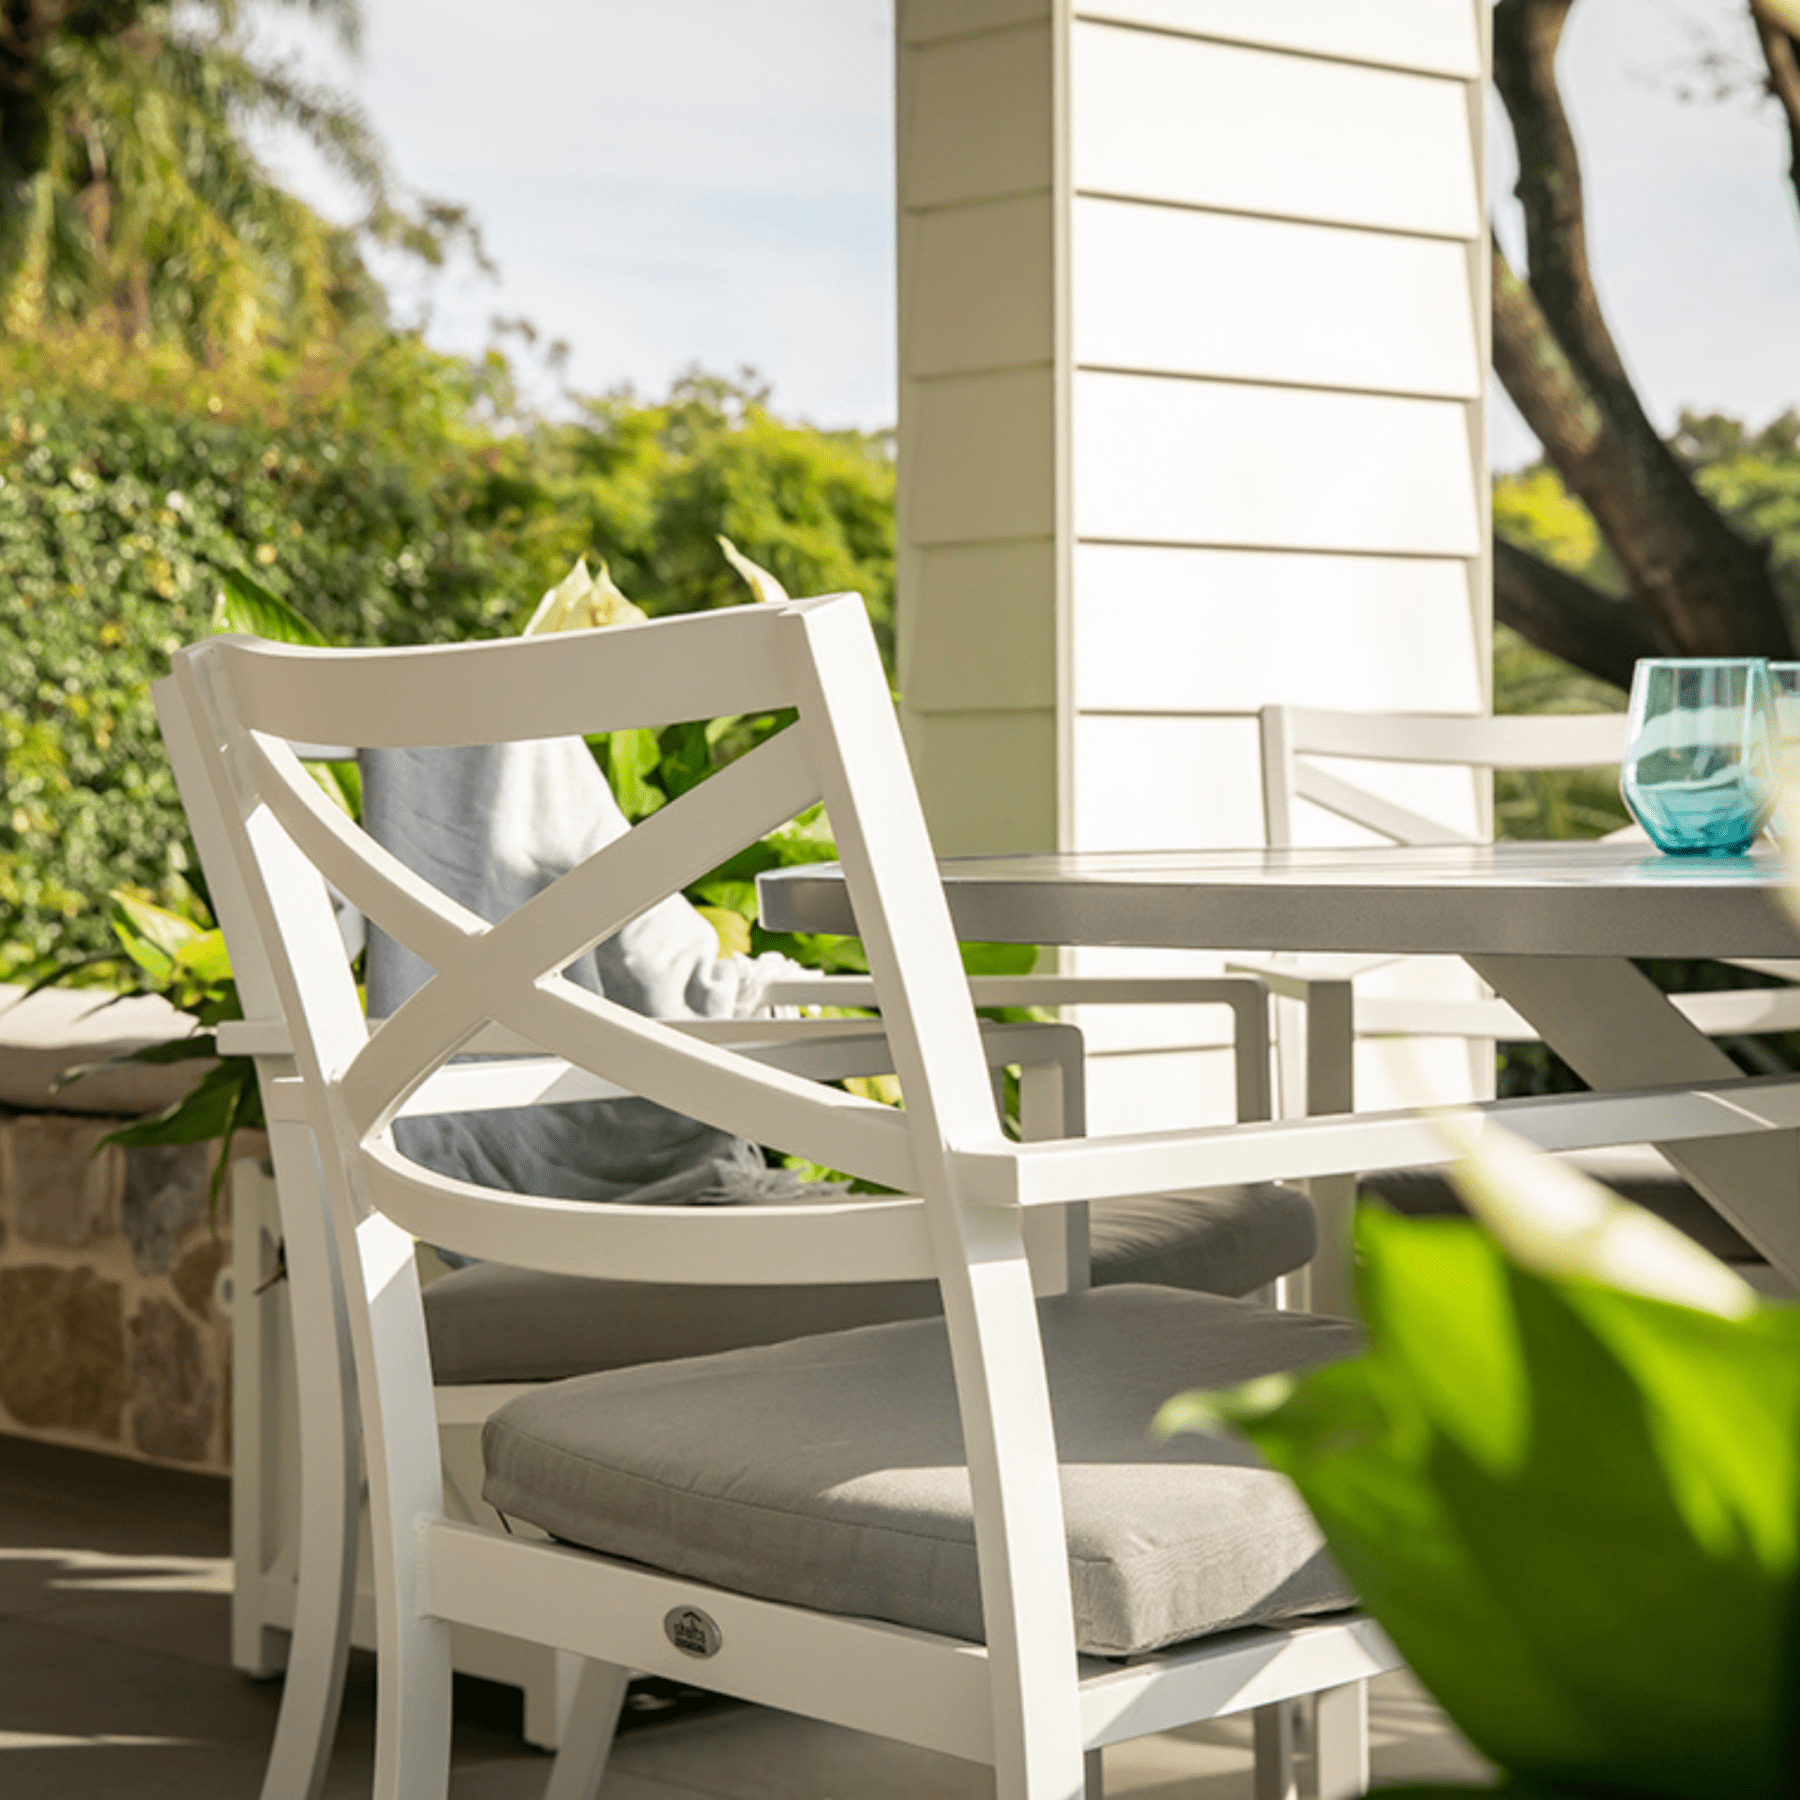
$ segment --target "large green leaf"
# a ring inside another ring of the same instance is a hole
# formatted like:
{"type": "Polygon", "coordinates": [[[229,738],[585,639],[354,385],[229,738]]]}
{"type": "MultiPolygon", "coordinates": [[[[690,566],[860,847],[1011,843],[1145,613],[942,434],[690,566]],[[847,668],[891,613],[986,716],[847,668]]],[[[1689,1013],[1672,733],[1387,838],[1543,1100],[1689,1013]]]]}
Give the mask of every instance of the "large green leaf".
{"type": "Polygon", "coordinates": [[[657,774],[660,787],[670,800],[697,786],[713,770],[712,739],[706,722],[688,722],[665,727],[657,735],[657,774]]]}
{"type": "Polygon", "coordinates": [[[166,985],[174,979],[180,954],[202,935],[200,928],[177,914],[119,891],[110,896],[110,919],[116,937],[131,959],[156,983],[166,985]]]}
{"type": "Polygon", "coordinates": [[[604,733],[607,771],[620,806],[628,820],[635,823],[666,804],[667,794],[651,778],[659,769],[661,754],[656,733],[645,728],[604,733]]]}
{"type": "Polygon", "coordinates": [[[126,1147],[198,1143],[226,1135],[228,1125],[244,1111],[241,1093],[246,1077],[253,1079],[253,1071],[245,1059],[234,1059],[214,1065],[184,1099],[154,1114],[109,1132],[103,1141],[126,1147]]]}
{"type": "Polygon", "coordinates": [[[1372,1345],[1365,1357],[1306,1375],[1287,1393],[1226,1399],[1221,1406],[1301,1489],[1349,1580],[1471,1742],[1519,1781],[1542,1789],[1696,1799],[1792,1795],[1800,1469],[1800,1311],[1778,1306],[1731,1318],[1571,1276],[1522,1268],[1470,1222],[1402,1220],[1373,1208],[1360,1217],[1361,1299],[1372,1345]]]}
{"type": "Polygon", "coordinates": [[[212,625],[215,632],[242,632],[284,643],[313,647],[327,647],[328,641],[320,630],[284,600],[240,570],[223,566],[218,572],[221,585],[213,606],[212,625]]]}
{"type": "Polygon", "coordinates": [[[192,1144],[221,1139],[220,1148],[209,1183],[209,1207],[216,1208],[236,1131],[262,1125],[264,1118],[254,1064],[249,1058],[233,1057],[217,1063],[182,1101],[107,1134],[101,1142],[125,1147],[192,1144]]]}

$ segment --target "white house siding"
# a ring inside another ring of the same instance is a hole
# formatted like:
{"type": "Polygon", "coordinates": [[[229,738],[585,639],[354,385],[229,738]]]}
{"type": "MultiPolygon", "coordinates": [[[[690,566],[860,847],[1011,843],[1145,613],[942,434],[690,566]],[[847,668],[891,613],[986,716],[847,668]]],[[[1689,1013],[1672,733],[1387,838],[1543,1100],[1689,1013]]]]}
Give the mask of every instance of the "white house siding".
{"type": "MultiPolygon", "coordinates": [[[[1476,711],[1486,703],[1489,594],[1483,407],[1487,346],[1482,141],[1486,8],[1481,0],[1084,0],[899,0],[901,678],[907,727],[940,849],[1198,847],[1261,839],[1254,709],[1268,701],[1476,711]]],[[[1209,1019],[1087,1009],[1094,1120],[1105,1129],[1150,1128],[1223,1113],[1230,1065],[1209,1019]]],[[[1371,1059],[1359,1072],[1363,1099],[1467,1090],[1467,1060],[1418,1049],[1397,1076],[1371,1059]]],[[[1463,778],[1395,772],[1393,791],[1481,817],[1486,800],[1463,778]]],[[[1081,970],[1215,966],[1207,959],[1082,950],[1064,959],[1081,970]]]]}

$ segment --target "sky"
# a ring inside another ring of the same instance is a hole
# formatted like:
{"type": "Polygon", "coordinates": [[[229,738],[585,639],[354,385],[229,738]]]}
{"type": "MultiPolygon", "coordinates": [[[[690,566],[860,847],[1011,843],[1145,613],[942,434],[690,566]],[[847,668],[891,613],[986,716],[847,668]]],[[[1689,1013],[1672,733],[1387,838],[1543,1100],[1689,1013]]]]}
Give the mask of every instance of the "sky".
{"type": "MultiPolygon", "coordinates": [[[[448,349],[479,350],[495,316],[523,316],[570,346],[569,383],[586,392],[627,385],[656,396],[687,366],[760,369],[779,411],[825,426],[887,427],[895,418],[892,0],[489,0],[364,0],[369,34],[357,67],[309,43],[312,67],[356,92],[409,187],[468,204],[502,273],[493,283],[459,263],[422,290],[410,278],[397,283],[403,309],[430,308],[429,336],[448,349]]],[[[1583,149],[1593,262],[1607,316],[1654,418],[1671,429],[1682,407],[1729,411],[1759,423],[1800,402],[1800,239],[1779,118],[1744,98],[1683,103],[1675,95],[1706,45],[1753,57],[1742,0],[1576,0],[1561,53],[1563,89],[1583,149]]],[[[1502,237],[1516,251],[1510,148],[1502,121],[1491,131],[1492,185],[1502,237]]],[[[1536,444],[1499,395],[1490,429],[1496,467],[1518,466],[1536,444]]],[[[333,207],[329,182],[301,156],[278,150],[279,162],[311,197],[333,207]]]]}
{"type": "MultiPolygon", "coordinates": [[[[503,276],[498,284],[476,279],[465,261],[421,295],[399,282],[403,307],[429,300],[433,341],[465,352],[485,344],[492,316],[522,316],[571,347],[568,381],[583,392],[629,384],[657,396],[691,363],[726,373],[754,364],[772,384],[777,408],[825,426],[889,427],[895,416],[892,0],[507,0],[363,0],[368,33],[359,69],[316,53],[312,65],[355,91],[409,188],[469,205],[503,276]]],[[[332,210],[331,186],[305,158],[277,155],[305,192],[332,210]]]]}

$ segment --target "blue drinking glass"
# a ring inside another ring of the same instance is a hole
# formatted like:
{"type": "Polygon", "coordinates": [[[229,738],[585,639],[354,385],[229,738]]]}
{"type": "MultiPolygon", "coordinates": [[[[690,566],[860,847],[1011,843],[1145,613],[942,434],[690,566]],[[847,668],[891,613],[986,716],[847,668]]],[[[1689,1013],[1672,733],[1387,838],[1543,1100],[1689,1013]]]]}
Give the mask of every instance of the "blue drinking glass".
{"type": "Polygon", "coordinates": [[[1627,749],[1621,772],[1621,790],[1627,806],[1660,850],[1677,855],[1739,854],[1747,850],[1768,821],[1775,802],[1775,731],[1768,664],[1754,658],[1640,659],[1634,672],[1627,749]]]}

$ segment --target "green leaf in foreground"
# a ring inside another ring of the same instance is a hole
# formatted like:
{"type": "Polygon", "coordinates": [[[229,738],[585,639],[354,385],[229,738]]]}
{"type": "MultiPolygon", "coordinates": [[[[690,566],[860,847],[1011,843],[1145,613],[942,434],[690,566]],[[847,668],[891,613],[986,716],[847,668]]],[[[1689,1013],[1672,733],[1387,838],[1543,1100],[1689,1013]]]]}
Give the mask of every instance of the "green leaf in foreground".
{"type": "MultiPolygon", "coordinates": [[[[1793,1699],[1800,1666],[1800,1310],[1772,1305],[1733,1317],[1605,1285],[1581,1275],[1534,1272],[1513,1261],[1475,1225],[1461,1220],[1404,1220],[1372,1208],[1359,1217],[1360,1293],[1371,1342],[1367,1355],[1299,1377],[1290,1392],[1214,1397],[1211,1412],[1234,1421],[1302,1490],[1349,1582],[1468,1738],[1525,1792],[1774,1800],[1795,1793],[1793,1699]]],[[[1192,1423],[1196,1407],[1182,1401],[1167,1423],[1192,1423]]]]}

